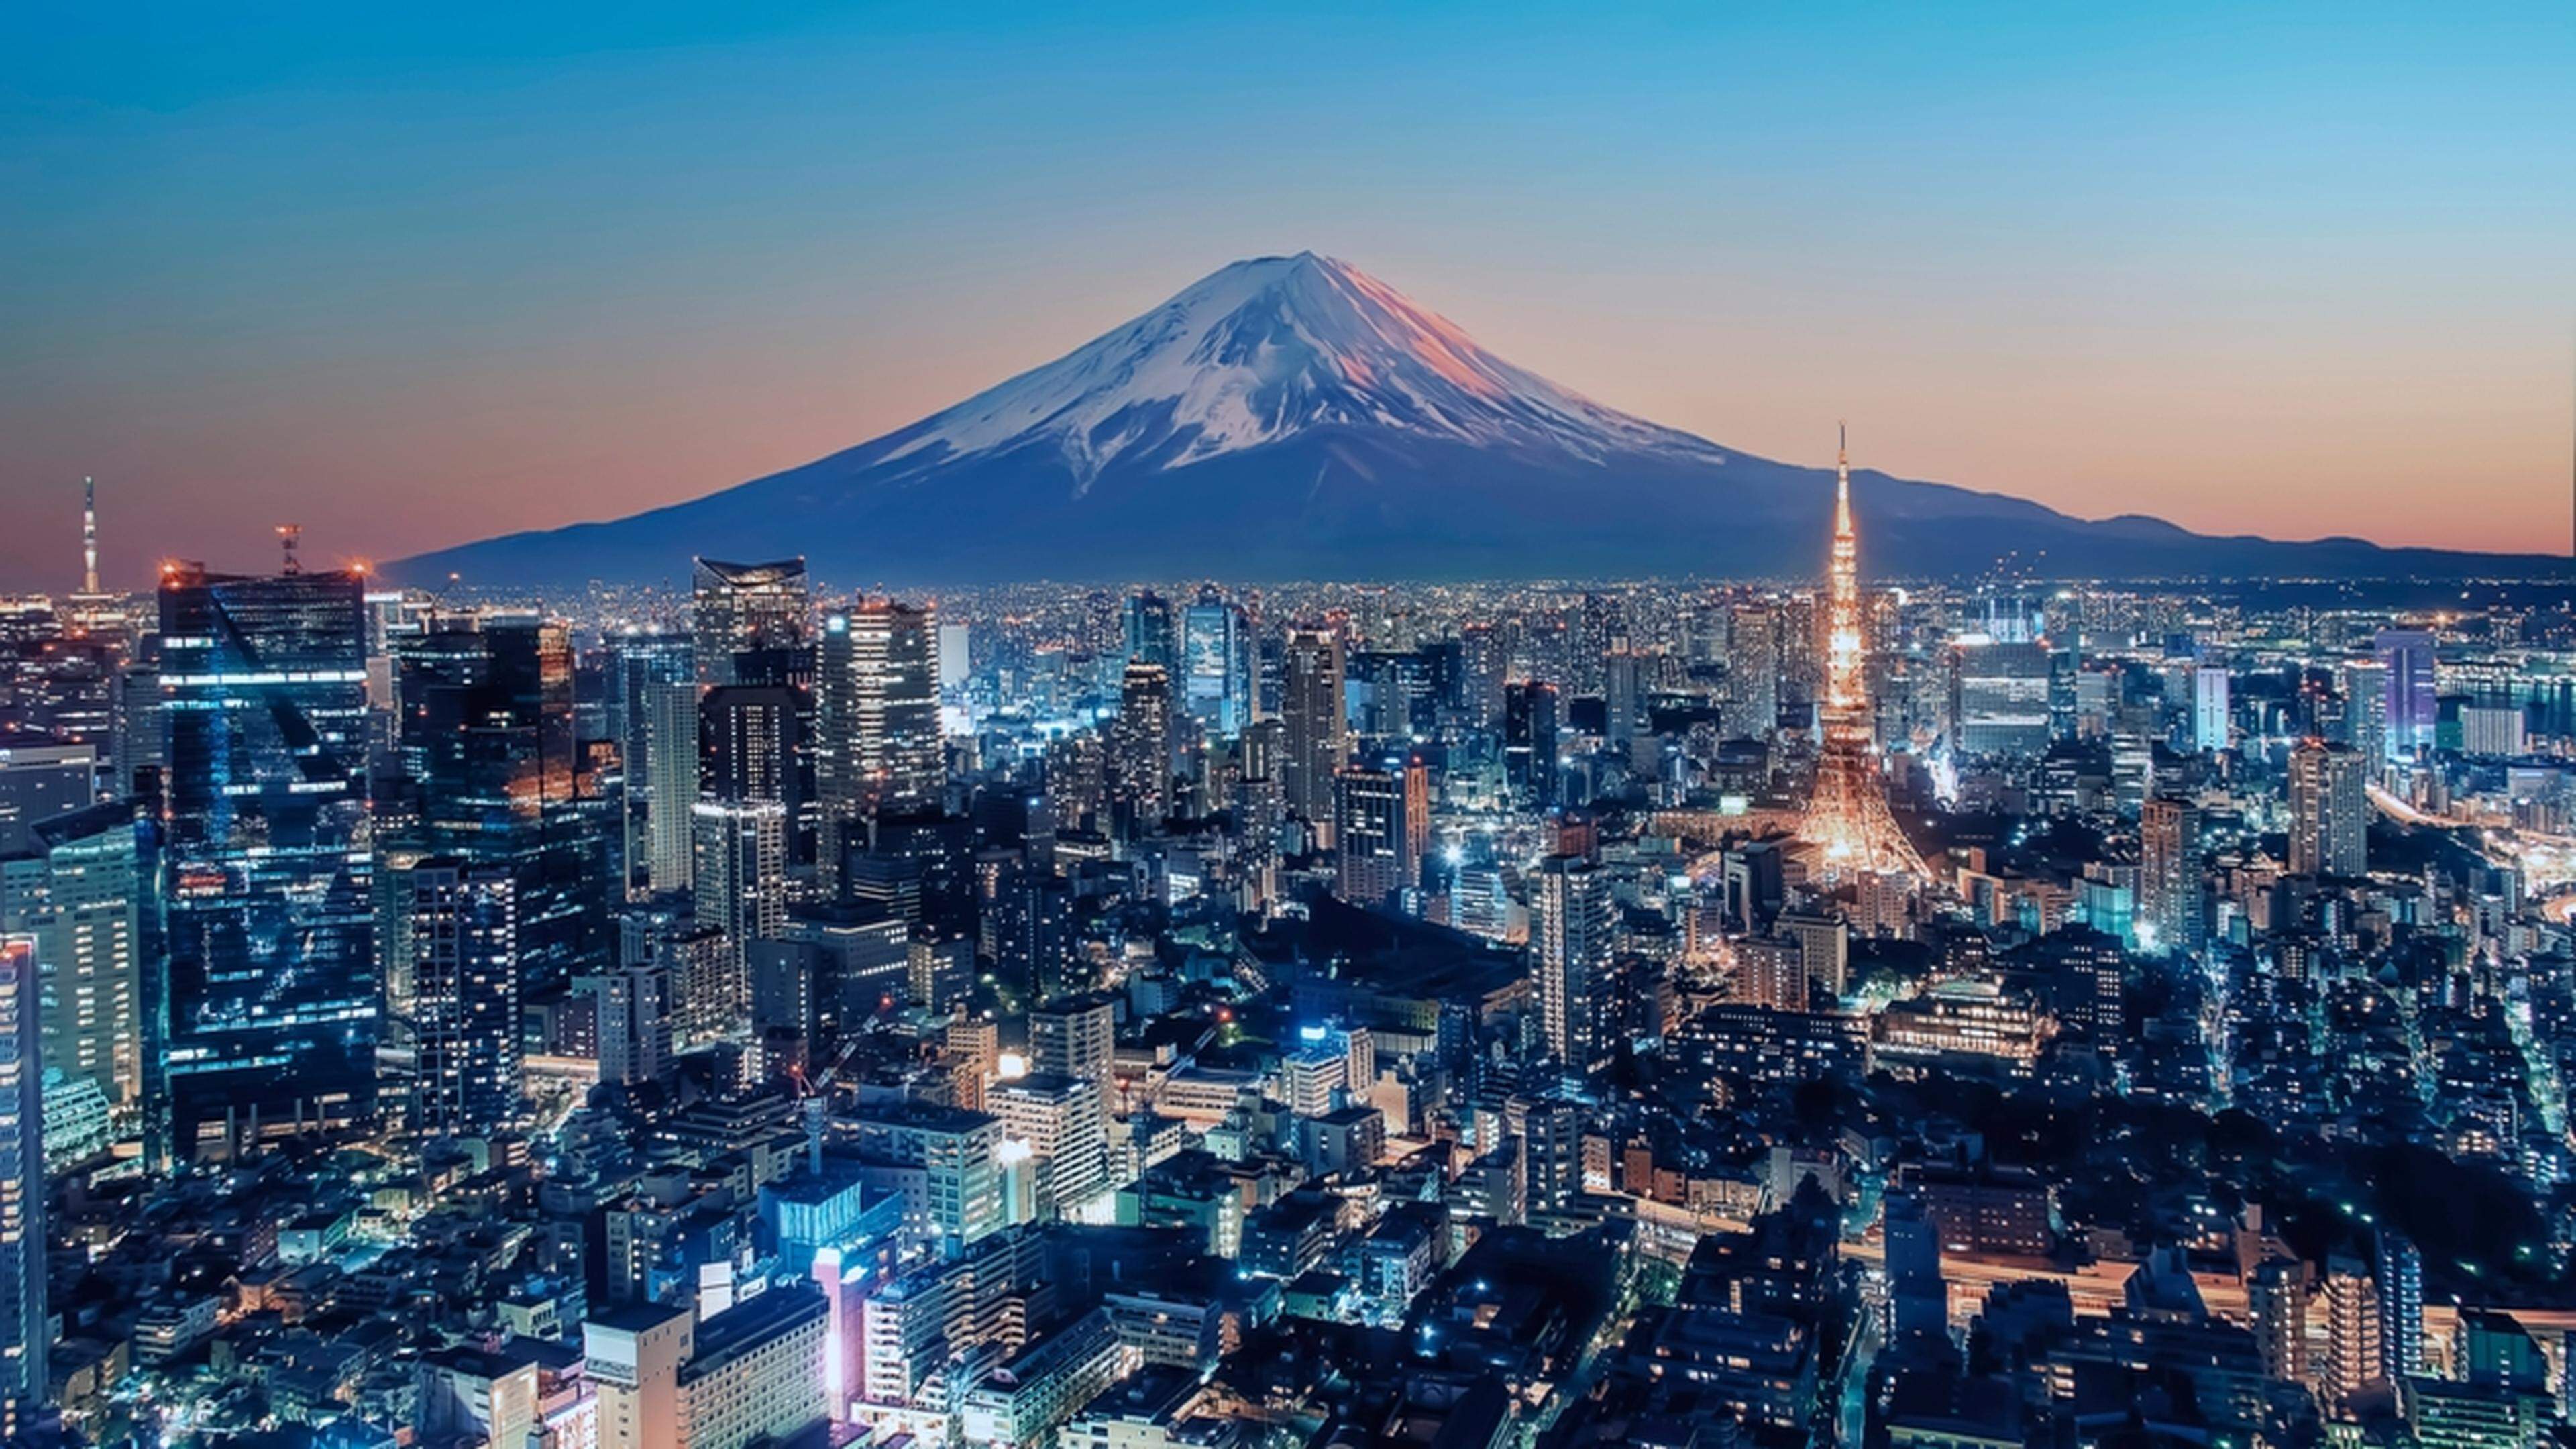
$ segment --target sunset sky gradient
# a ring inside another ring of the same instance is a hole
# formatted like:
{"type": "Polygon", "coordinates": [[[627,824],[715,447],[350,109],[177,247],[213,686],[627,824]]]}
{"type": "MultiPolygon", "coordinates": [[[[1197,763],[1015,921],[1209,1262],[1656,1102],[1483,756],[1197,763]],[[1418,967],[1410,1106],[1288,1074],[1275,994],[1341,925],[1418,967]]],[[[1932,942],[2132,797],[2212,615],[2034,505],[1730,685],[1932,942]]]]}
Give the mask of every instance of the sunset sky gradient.
{"type": "Polygon", "coordinates": [[[2024,495],[2085,516],[2149,511],[2197,529],[2492,549],[2567,547],[2576,311],[2576,5],[1996,8],[1957,6],[628,6],[590,17],[552,6],[79,6],[36,0],[0,17],[0,562],[0,588],[71,585],[81,475],[98,476],[111,579],[135,585],[165,553],[260,568],[274,521],[302,522],[310,558],[389,557],[514,529],[618,515],[704,493],[873,437],[1076,346],[1234,258],[1309,248],[1346,258],[1447,315],[1501,356],[1610,404],[1756,454],[1829,462],[1836,417],[1853,418],[1856,457],[1893,472],[2024,495]]]}

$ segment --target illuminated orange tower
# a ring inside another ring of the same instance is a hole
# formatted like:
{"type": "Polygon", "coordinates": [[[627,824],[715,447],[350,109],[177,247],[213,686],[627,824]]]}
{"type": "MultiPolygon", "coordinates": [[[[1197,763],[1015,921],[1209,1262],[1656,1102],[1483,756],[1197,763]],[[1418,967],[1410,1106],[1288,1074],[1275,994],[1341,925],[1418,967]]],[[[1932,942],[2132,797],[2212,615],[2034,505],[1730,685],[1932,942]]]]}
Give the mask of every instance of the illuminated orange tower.
{"type": "Polygon", "coordinates": [[[1820,850],[1824,873],[1835,878],[1863,872],[1923,878],[1928,874],[1919,855],[1896,824],[1889,809],[1873,745],[1866,668],[1866,634],[1857,578],[1857,556],[1845,431],[1838,449],[1837,498],[1830,556],[1827,622],[1826,696],[1822,707],[1823,745],[1800,836],[1820,850]]]}

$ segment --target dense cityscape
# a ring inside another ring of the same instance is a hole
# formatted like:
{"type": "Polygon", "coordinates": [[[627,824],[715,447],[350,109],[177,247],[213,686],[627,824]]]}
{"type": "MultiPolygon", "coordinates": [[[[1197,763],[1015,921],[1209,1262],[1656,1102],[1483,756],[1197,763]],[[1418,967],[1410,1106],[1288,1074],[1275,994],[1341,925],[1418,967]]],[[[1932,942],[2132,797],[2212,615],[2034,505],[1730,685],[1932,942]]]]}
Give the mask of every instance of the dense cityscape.
{"type": "Polygon", "coordinates": [[[102,590],[93,511],[81,588],[0,605],[0,1384],[13,1437],[32,1443],[536,1449],[743,1449],[749,1445],[1500,1446],[2534,1445],[2563,1434],[2576,1299],[2576,1171],[2564,1083],[2576,1066],[2576,621],[2564,590],[2489,583],[1864,582],[1866,536],[1845,484],[1831,538],[1766,582],[1022,586],[887,598],[782,561],[693,561],[686,591],[599,586],[550,596],[403,586],[283,554],[243,573],[174,559],[140,597],[102,590]]]}

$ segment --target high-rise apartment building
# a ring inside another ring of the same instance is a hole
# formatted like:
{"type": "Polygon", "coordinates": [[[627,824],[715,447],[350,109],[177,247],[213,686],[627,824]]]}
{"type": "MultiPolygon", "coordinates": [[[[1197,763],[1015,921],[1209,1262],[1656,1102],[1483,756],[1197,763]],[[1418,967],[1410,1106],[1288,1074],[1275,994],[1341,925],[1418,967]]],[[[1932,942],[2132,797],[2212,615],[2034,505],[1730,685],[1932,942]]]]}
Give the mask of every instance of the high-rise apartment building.
{"type": "Polygon", "coordinates": [[[1112,814],[1124,833],[1142,835],[1157,827],[1172,810],[1171,681],[1169,672],[1159,664],[1134,660],[1123,672],[1119,714],[1111,725],[1107,758],[1112,814]]]}
{"type": "Polygon", "coordinates": [[[1628,639],[1628,620],[1624,601],[1615,595],[1589,590],[1581,598],[1569,621],[1573,640],[1569,680],[1577,694],[1595,695],[1603,693],[1607,658],[1614,650],[1625,650],[1628,639]]]}
{"type": "Polygon", "coordinates": [[[2383,1372],[2382,1318],[2376,1284],[2362,1261],[2339,1255],[2329,1259],[2323,1281],[2327,1328],[2324,1359],[2318,1366],[2320,1398],[2334,1417],[2350,1417],[2350,1401],[2381,1379],[2383,1372]]]}
{"type": "Polygon", "coordinates": [[[1768,603],[1750,602],[1736,605],[1728,611],[1725,687],[1720,719],[1725,735],[1736,738],[1766,738],[1777,725],[1780,706],[1780,622],[1777,609],[1768,603]]]}
{"type": "Polygon", "coordinates": [[[2427,1372],[2424,1347],[2424,1299],[2422,1258],[2412,1241],[2402,1234],[2382,1227],[2375,1235],[2375,1267],[2383,1376],[2393,1384],[2427,1372]]]}
{"type": "Polygon", "coordinates": [[[2388,737],[2389,671],[2385,665],[2375,659],[2345,661],[2337,667],[2337,687],[2342,697],[2342,741],[2362,756],[2367,766],[2375,771],[2391,754],[2388,737]]]}
{"type": "Polygon", "coordinates": [[[1532,882],[1531,929],[1542,1028],[1548,1048],[1568,1074],[1588,1076],[1606,1066],[1615,1042],[1610,1032],[1607,993],[1613,958],[1615,915],[1608,874],[1577,856],[1553,855],[1543,860],[1532,882]]]}
{"type": "MultiPolygon", "coordinates": [[[[728,984],[722,989],[721,1019],[731,1023],[748,1012],[748,958],[751,942],[773,937],[785,918],[792,847],[802,787],[797,758],[800,700],[790,687],[772,684],[719,686],[706,691],[700,702],[700,782],[693,813],[693,886],[697,922],[723,932],[728,984]]],[[[683,1002],[693,1010],[714,1005],[682,991],[683,1002]]]]}
{"type": "Polygon", "coordinates": [[[776,803],[792,814],[802,800],[797,754],[800,743],[800,701],[792,689],[779,685],[734,685],[708,689],[700,700],[698,798],[737,802],[758,800],[776,803]]]}
{"type": "Polygon", "coordinates": [[[722,934],[715,949],[723,962],[720,982],[687,982],[679,993],[684,1010],[711,1032],[727,1032],[748,1021],[748,964],[751,942],[773,938],[786,919],[790,819],[783,805],[775,800],[701,799],[693,809],[695,921],[722,934]]]}
{"type": "Polygon", "coordinates": [[[478,1136],[508,1126],[524,1108],[520,1011],[521,993],[516,877],[506,865],[476,865],[457,858],[436,858],[415,863],[408,872],[411,902],[408,938],[413,953],[411,1034],[416,1047],[414,1130],[435,1136],[478,1136]]]}
{"type": "Polygon", "coordinates": [[[1344,658],[1341,640],[1327,630],[1291,629],[1283,654],[1281,712],[1286,739],[1279,776],[1289,812],[1316,829],[1320,845],[1330,846],[1334,779],[1350,754],[1349,729],[1343,692],[1344,658]]]}
{"type": "Polygon", "coordinates": [[[1749,937],[1735,943],[1733,951],[1735,966],[1730,999],[1777,1010],[1806,1012],[1810,1002],[1810,986],[1803,949],[1797,941],[1779,937],[1749,937]]]}
{"type": "Polygon", "coordinates": [[[2145,801],[2141,809],[2139,877],[2142,949],[2194,957],[2204,947],[2206,931],[2200,860],[2198,811],[2189,801],[2166,796],[2145,801]]]}
{"type": "Polygon", "coordinates": [[[2290,808],[2289,865],[2292,874],[2355,877],[2367,874],[2366,826],[2369,806],[2365,792],[2365,763],[2358,754],[2344,746],[2308,739],[2290,753],[2288,788],[2290,808]]]}

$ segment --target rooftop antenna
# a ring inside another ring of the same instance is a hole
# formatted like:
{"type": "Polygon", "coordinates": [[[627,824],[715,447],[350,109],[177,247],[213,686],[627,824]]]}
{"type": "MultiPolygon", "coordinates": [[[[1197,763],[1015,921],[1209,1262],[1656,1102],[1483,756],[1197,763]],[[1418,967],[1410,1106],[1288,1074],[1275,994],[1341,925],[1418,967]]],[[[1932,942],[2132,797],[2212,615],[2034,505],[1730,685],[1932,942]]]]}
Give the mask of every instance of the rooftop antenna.
{"type": "Polygon", "coordinates": [[[280,540],[282,555],[282,574],[290,577],[299,575],[302,571],[297,551],[302,527],[295,523],[283,523],[276,526],[275,530],[280,540]]]}
{"type": "Polygon", "coordinates": [[[84,579],[82,593],[94,597],[99,594],[98,551],[94,479],[84,477],[84,510],[83,533],[84,579]]]}

